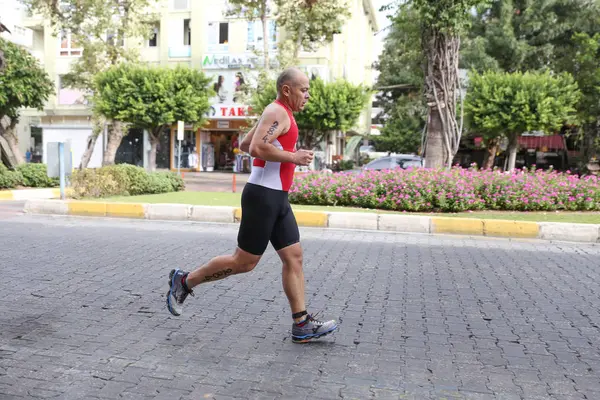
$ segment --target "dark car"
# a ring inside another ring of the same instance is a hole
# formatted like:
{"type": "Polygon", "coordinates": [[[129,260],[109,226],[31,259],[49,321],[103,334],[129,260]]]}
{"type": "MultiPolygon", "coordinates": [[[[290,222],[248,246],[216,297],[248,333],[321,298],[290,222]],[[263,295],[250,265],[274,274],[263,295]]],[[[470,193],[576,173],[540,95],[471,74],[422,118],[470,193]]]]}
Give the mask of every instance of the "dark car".
{"type": "Polygon", "coordinates": [[[385,156],[372,161],[364,166],[363,165],[363,169],[370,170],[397,169],[396,168],[406,169],[411,168],[419,168],[423,167],[424,163],[423,159],[419,156],[413,155],[392,155],[390,156],[385,156]]]}

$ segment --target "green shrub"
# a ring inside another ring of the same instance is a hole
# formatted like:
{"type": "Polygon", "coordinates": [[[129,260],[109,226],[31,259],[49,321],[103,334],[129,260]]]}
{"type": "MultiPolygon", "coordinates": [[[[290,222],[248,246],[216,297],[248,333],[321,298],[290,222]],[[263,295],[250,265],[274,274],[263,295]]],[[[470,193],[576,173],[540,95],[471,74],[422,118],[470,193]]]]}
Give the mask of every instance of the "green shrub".
{"type": "Polygon", "coordinates": [[[173,191],[173,187],[171,181],[166,176],[156,173],[148,175],[149,184],[147,193],[150,194],[168,193],[173,191]]]}
{"type": "Polygon", "coordinates": [[[10,170],[0,161],[0,189],[12,189],[23,184],[23,178],[22,174],[18,171],[14,171],[10,170]]]}
{"type": "Polygon", "coordinates": [[[164,193],[183,190],[185,186],[182,178],[176,174],[171,172],[160,172],[148,173],[143,168],[126,164],[120,164],[118,165],[108,166],[96,169],[87,169],[83,171],[76,171],[73,175],[71,180],[72,188],[72,197],[76,198],[95,197],[127,196],[131,195],[152,194],[164,193]]]}
{"type": "Polygon", "coordinates": [[[182,177],[176,173],[169,171],[162,171],[160,172],[156,172],[155,174],[166,177],[170,182],[172,187],[172,191],[183,191],[185,188],[185,183],[182,177]]]}
{"type": "Polygon", "coordinates": [[[0,171],[0,189],[12,189],[18,186],[22,185],[23,180],[23,176],[17,171],[13,171],[7,170],[3,172],[0,171]]]}
{"type": "Polygon", "coordinates": [[[113,176],[91,169],[82,170],[75,170],[71,178],[71,185],[70,196],[77,199],[91,197],[109,197],[123,194],[120,186],[113,176]]]}
{"type": "Polygon", "coordinates": [[[39,163],[27,163],[16,166],[16,170],[22,174],[23,178],[23,185],[27,187],[39,187],[43,188],[50,187],[57,187],[61,184],[59,178],[49,178],[47,175],[47,165],[39,163]]]}

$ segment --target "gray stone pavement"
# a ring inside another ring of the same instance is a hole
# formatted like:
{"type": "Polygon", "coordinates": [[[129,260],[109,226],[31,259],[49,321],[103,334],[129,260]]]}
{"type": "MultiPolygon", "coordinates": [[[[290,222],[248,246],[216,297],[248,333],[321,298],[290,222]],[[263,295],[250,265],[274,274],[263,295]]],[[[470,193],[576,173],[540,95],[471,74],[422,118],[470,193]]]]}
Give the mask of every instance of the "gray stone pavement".
{"type": "Polygon", "coordinates": [[[237,225],[224,225],[31,216],[20,216],[0,221],[0,354],[0,398],[129,399],[600,399],[600,246],[530,241],[301,229],[305,251],[308,308],[340,319],[340,332],[312,344],[298,345],[290,342],[291,318],[281,285],[279,260],[271,248],[254,272],[198,287],[179,318],[169,315],[164,305],[168,270],[175,265],[189,269],[217,254],[228,253],[235,242],[237,225]]]}
{"type": "Polygon", "coordinates": [[[19,200],[15,201],[11,200],[10,201],[2,200],[0,203],[0,221],[3,220],[15,217],[22,213],[24,207],[26,202],[19,200]]]}

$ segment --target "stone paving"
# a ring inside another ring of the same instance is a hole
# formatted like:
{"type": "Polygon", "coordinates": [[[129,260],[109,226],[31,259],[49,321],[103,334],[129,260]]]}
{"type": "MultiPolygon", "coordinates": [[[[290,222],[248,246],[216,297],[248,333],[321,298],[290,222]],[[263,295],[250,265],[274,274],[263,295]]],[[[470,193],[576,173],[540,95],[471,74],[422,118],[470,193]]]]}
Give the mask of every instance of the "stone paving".
{"type": "Polygon", "coordinates": [[[291,318],[281,284],[280,262],[271,247],[255,271],[196,288],[181,317],[173,317],[166,311],[167,274],[173,265],[189,269],[217,254],[229,253],[236,240],[237,225],[200,224],[33,216],[17,216],[0,222],[0,343],[0,399],[43,398],[76,399],[419,399],[600,399],[600,246],[529,241],[303,229],[309,310],[341,320],[339,333],[307,345],[292,344],[290,338],[291,318]]]}

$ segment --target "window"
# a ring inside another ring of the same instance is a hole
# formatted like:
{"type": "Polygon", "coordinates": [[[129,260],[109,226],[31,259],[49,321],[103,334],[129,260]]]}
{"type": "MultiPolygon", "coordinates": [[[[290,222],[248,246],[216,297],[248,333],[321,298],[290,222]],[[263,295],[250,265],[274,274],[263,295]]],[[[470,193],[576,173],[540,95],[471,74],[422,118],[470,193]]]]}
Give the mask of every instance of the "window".
{"type": "Polygon", "coordinates": [[[117,33],[109,31],[107,33],[107,43],[112,46],[123,47],[124,47],[124,37],[118,38],[117,33]],[[116,43],[115,39],[117,39],[116,43]]]}
{"type": "Polygon", "coordinates": [[[228,23],[219,23],[219,44],[227,44],[228,42],[228,23]]]}
{"type": "Polygon", "coordinates": [[[228,31],[229,24],[226,22],[209,22],[208,27],[208,43],[209,51],[228,51],[228,37],[229,29],[228,31]]]}
{"type": "Polygon", "coordinates": [[[188,0],[172,0],[171,4],[173,9],[176,10],[186,10],[189,8],[189,4],[188,0]]]}
{"type": "Polygon", "coordinates": [[[88,103],[85,97],[85,93],[83,91],[65,86],[63,83],[63,76],[59,74],[58,79],[58,105],[87,105],[88,103]]]}
{"type": "Polygon", "coordinates": [[[190,19],[186,19],[184,20],[183,29],[183,43],[186,47],[191,45],[191,21],[190,19]]]}
{"type": "MultiPolygon", "coordinates": [[[[254,21],[248,21],[247,32],[247,50],[250,51],[257,49],[262,50],[263,48],[263,32],[262,23],[259,19],[254,21]]],[[[272,21],[268,21],[268,34],[269,46],[271,50],[275,50],[277,47],[277,32],[276,25],[275,21],[270,20],[272,21]]]]}
{"type": "Polygon", "coordinates": [[[155,27],[153,30],[151,37],[149,38],[148,45],[150,47],[157,47],[158,43],[158,28],[155,27]]]}
{"type": "Polygon", "coordinates": [[[78,45],[78,44],[72,37],[71,33],[64,31],[61,32],[60,49],[60,56],[81,56],[82,50],[78,45]]]}
{"type": "Polygon", "coordinates": [[[396,161],[398,166],[402,169],[415,168],[423,167],[421,161],[415,160],[401,159],[397,159],[396,161]]]}
{"type": "Polygon", "coordinates": [[[375,170],[386,169],[390,169],[391,165],[390,164],[391,160],[389,157],[385,157],[373,161],[370,163],[366,165],[367,169],[375,170]]]}

